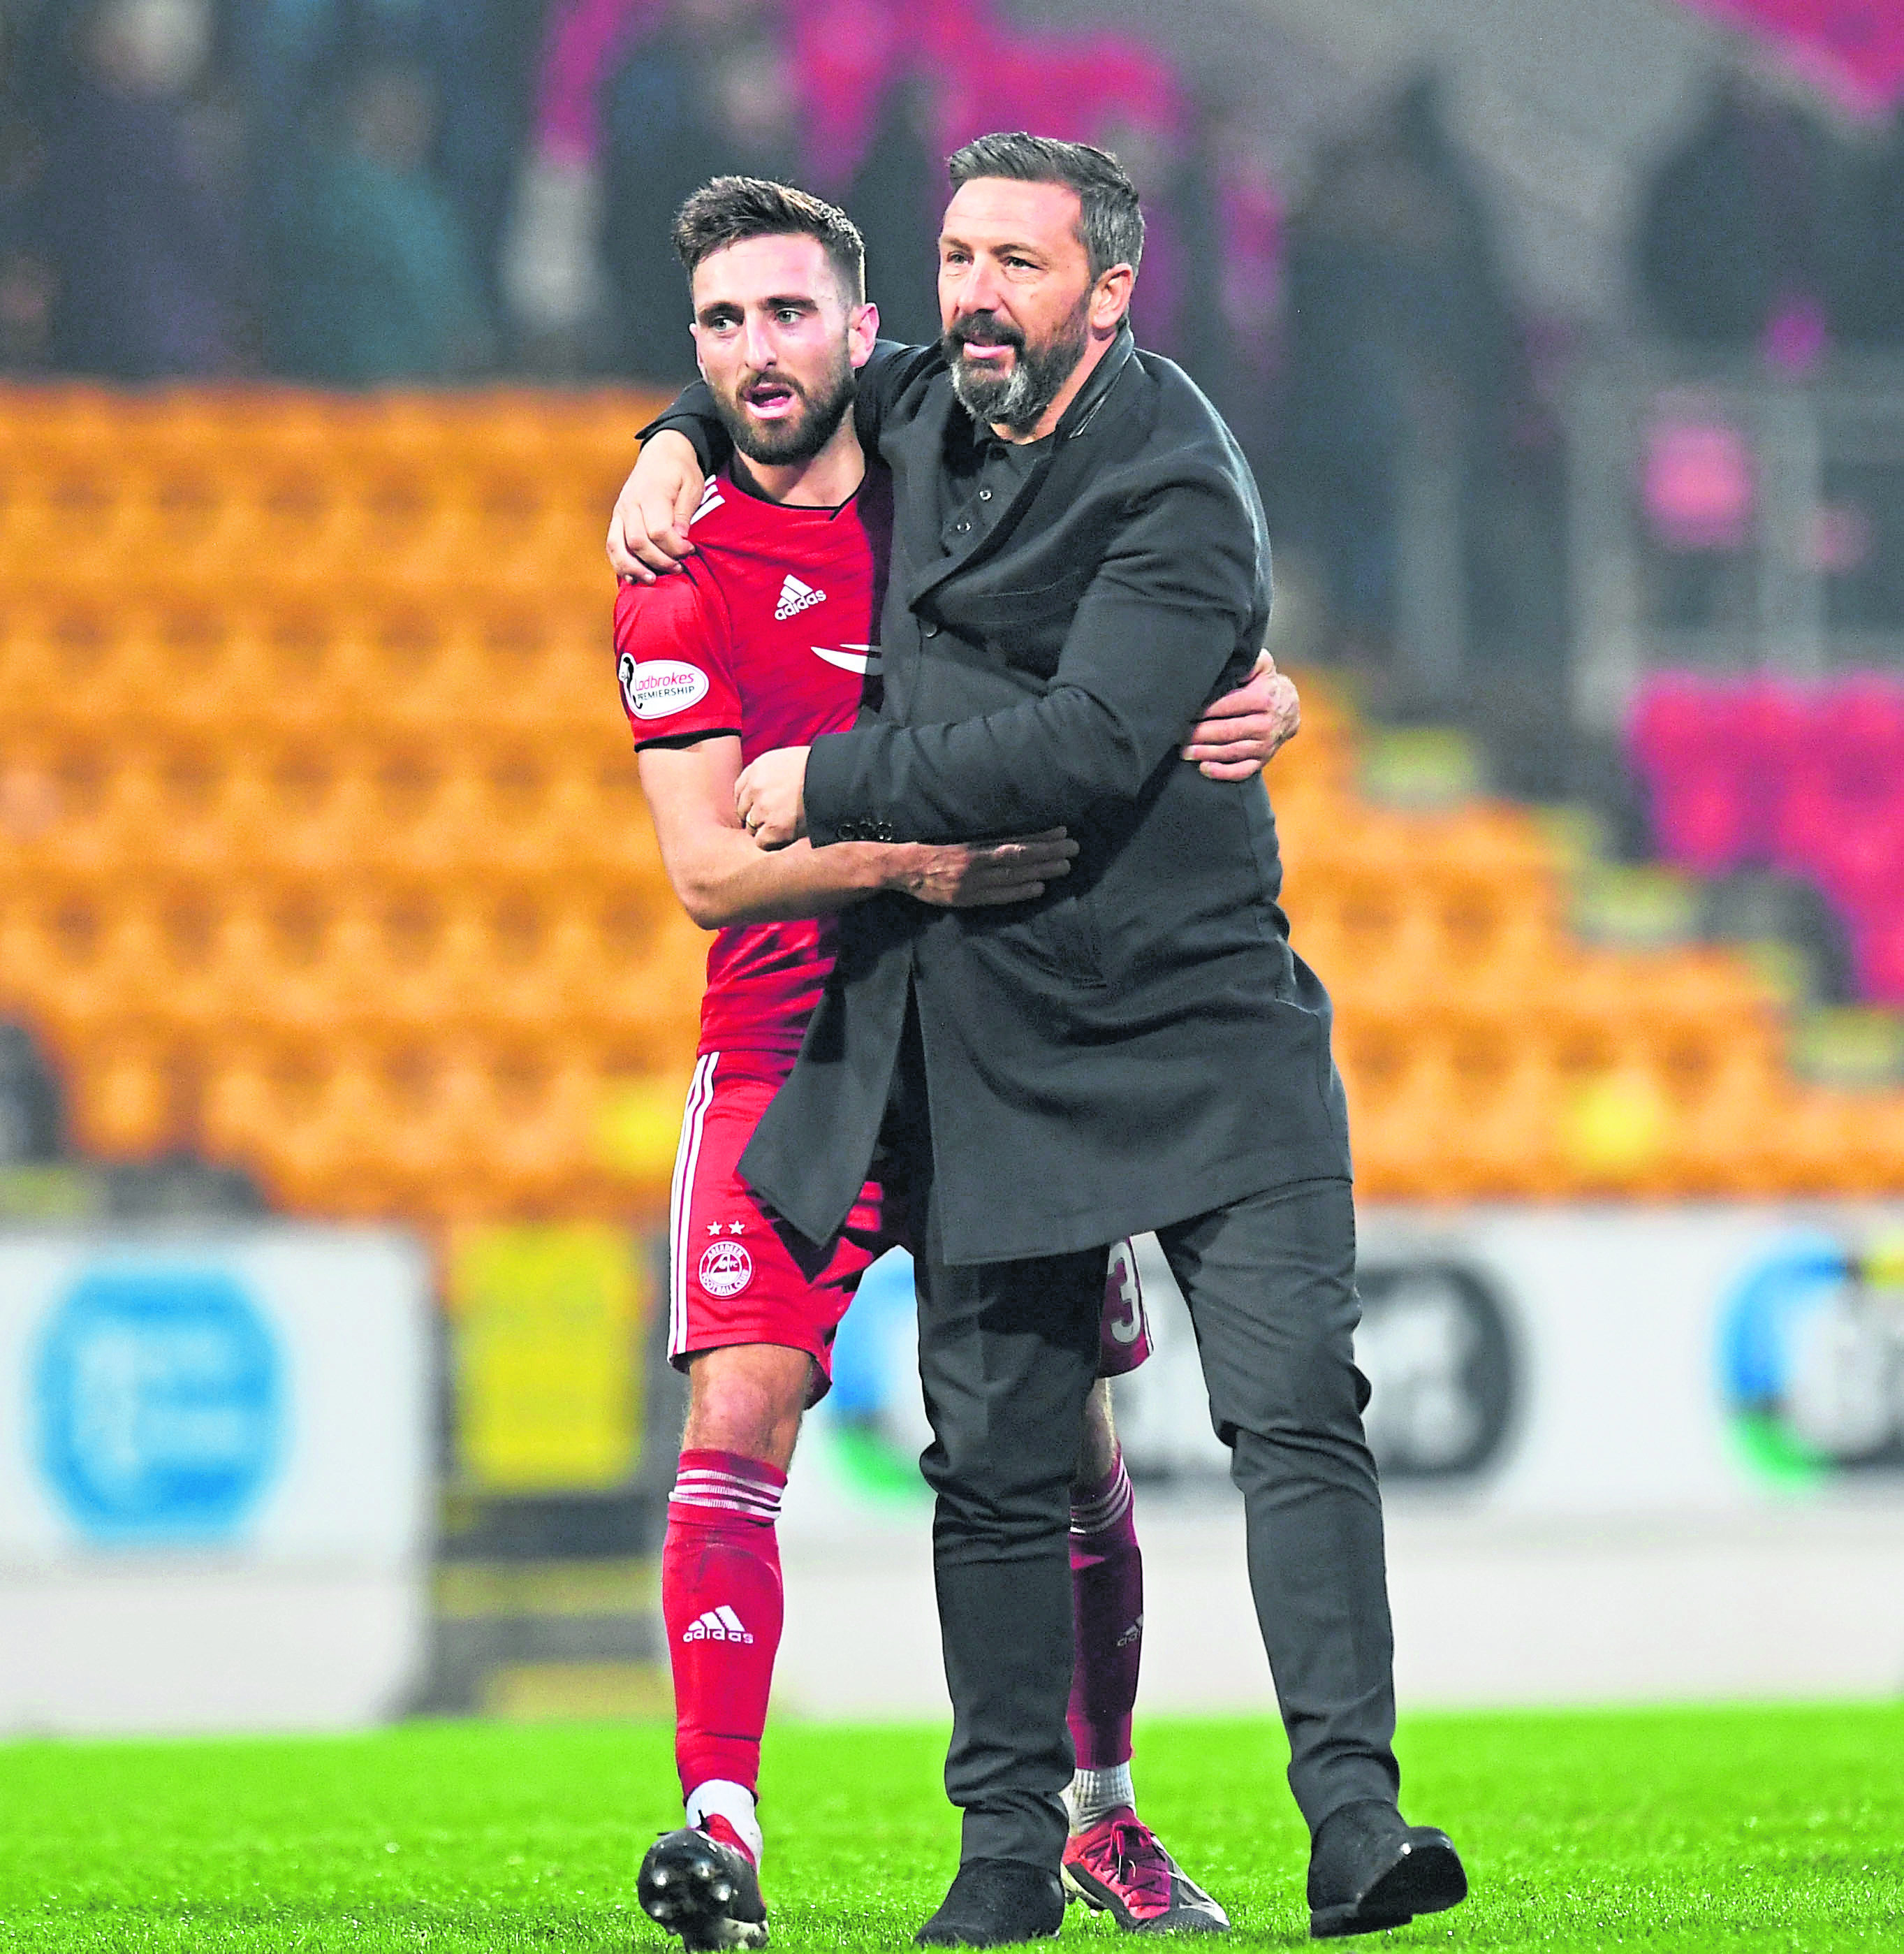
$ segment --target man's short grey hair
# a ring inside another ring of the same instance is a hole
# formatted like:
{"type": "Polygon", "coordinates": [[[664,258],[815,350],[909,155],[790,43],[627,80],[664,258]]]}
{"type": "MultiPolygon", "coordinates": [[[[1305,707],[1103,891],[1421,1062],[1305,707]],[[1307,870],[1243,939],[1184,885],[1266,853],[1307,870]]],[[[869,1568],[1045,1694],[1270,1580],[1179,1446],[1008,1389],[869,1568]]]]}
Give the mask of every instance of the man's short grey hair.
{"type": "Polygon", "coordinates": [[[1075,192],[1081,202],[1080,239],[1087,250],[1090,274],[1093,282],[1113,266],[1128,263],[1134,271],[1140,264],[1145,234],[1144,221],[1135,184],[1112,154],[1096,146],[1015,131],[984,135],[956,151],[948,161],[949,175],[955,191],[971,180],[989,177],[1062,185],[1075,192]]]}

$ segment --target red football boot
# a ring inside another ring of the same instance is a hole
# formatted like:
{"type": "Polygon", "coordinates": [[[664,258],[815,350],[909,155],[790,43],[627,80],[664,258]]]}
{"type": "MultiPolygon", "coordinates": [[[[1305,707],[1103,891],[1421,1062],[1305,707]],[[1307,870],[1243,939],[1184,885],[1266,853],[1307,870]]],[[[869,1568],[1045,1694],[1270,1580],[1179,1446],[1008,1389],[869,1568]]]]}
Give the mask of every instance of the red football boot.
{"type": "Polygon", "coordinates": [[[1128,1930],[1155,1933],[1225,1931],[1231,1924],[1222,1908],[1183,1871],[1150,1830],[1130,1807],[1120,1807],[1066,1842],[1061,1872],[1067,1891],[1095,1911],[1109,1911],[1120,1927],[1128,1930]]]}

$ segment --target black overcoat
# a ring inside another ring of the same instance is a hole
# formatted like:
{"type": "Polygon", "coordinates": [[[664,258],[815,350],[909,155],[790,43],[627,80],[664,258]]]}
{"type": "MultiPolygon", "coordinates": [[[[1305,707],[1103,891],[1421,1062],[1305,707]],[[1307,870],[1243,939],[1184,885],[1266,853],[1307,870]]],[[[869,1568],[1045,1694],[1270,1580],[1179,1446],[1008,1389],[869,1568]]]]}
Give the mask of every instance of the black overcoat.
{"type": "MultiPolygon", "coordinates": [[[[773,1208],[817,1242],[836,1233],[868,1172],[911,997],[916,997],[925,1056],[944,1259],[960,1264],[1080,1250],[1196,1214],[1269,1187],[1349,1173],[1346,1108],[1331,1052],[1328,996],[1289,947],[1274,818],[1261,781],[1218,783],[1176,756],[1188,726],[1253,660],[1269,611],[1269,552],[1259,495],[1239,450],[1207,400],[1172,363],[1136,349],[1125,331],[1105,357],[1001,514],[963,548],[944,547],[946,505],[987,435],[958,404],[936,350],[882,357],[864,375],[858,411],[862,438],[894,471],[896,535],[882,628],[885,686],[879,716],[813,743],[805,787],[811,838],[951,840],[1068,828],[1081,846],[1071,874],[1035,904],[946,911],[886,896],[845,913],[839,961],[798,1059],[742,1158],[742,1173],[773,1208]]],[[[702,393],[694,388],[661,422],[693,437],[707,461],[720,446],[702,393]]]]}

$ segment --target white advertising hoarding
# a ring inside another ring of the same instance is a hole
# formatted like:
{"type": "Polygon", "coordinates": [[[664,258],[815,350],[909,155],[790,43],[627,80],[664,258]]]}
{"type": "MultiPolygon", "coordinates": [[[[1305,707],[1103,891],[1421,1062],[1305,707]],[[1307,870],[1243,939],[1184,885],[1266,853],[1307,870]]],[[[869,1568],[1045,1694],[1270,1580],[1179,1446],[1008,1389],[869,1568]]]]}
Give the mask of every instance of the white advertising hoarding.
{"type": "Polygon", "coordinates": [[[421,1660],[432,1523],[431,1362],[428,1265],[407,1238],[372,1230],[271,1227],[205,1233],[24,1234],[0,1239],[0,1729],[309,1727],[362,1723],[395,1707],[421,1660]]]}
{"type": "MultiPolygon", "coordinates": [[[[1361,1216],[1359,1277],[1364,1306],[1357,1356],[1372,1387],[1366,1424],[1387,1486],[1511,1518],[1685,1519],[1837,1498],[1904,1500],[1904,1211],[1838,1208],[1692,1210],[1483,1208],[1448,1213],[1370,1208],[1361,1216]]],[[[1228,1460],[1210,1431],[1188,1323],[1153,1245],[1142,1258],[1161,1346],[1158,1359],[1119,1388],[1120,1420],[1134,1465],[1156,1471],[1224,1471],[1228,1460]]]]}
{"type": "MultiPolygon", "coordinates": [[[[1383,1474],[1401,1689],[1407,1702],[1558,1701],[1889,1691],[1904,1685],[1904,1210],[1893,1207],[1407,1209],[1369,1205],[1360,1211],[1359,1362],[1372,1387],[1366,1427],[1383,1474]]],[[[812,1711],[936,1711],[943,1702],[930,1596],[928,1506],[914,1463],[925,1437],[907,1266],[898,1258],[875,1270],[839,1332],[834,1392],[815,1415],[794,1469],[788,1504],[786,1695],[812,1711]]],[[[1118,1428],[1134,1473],[1147,1579],[1144,1700],[1153,1709],[1269,1707],[1272,1699],[1244,1575],[1240,1513],[1210,1422],[1194,1334],[1154,1242],[1138,1242],[1156,1353],[1115,1388],[1118,1428]]]]}
{"type": "MultiPolygon", "coordinates": [[[[1840,1497],[1904,1500],[1904,1210],[1874,1208],[1412,1210],[1371,1206],[1360,1216],[1358,1361],[1372,1388],[1366,1425],[1388,1487],[1508,1517],[1686,1518],[1840,1497]]],[[[839,1334],[833,1391],[817,1416],[816,1450],[827,1454],[829,1477],[858,1492],[867,1515],[917,1478],[911,1462],[927,1437],[918,1388],[908,1262],[896,1253],[873,1271],[839,1334]]],[[[1190,1323],[1154,1239],[1137,1244],[1156,1354],[1115,1387],[1118,1426],[1134,1474],[1184,1481],[1225,1473],[1228,1457],[1212,1432],[1190,1323]]]]}

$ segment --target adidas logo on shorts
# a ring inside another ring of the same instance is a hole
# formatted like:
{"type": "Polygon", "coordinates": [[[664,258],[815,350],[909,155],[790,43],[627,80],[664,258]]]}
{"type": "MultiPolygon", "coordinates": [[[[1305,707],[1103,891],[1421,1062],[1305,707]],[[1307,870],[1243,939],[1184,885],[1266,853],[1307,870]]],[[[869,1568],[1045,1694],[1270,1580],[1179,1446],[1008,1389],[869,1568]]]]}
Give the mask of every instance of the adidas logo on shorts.
{"type": "Polygon", "coordinates": [[[825,599],[825,592],[808,585],[795,576],[790,574],[786,576],[774,614],[776,621],[785,621],[825,599]]]}
{"type": "Polygon", "coordinates": [[[717,1609],[705,1612],[689,1626],[680,1638],[684,1644],[708,1640],[752,1645],[756,1637],[746,1629],[732,1607],[723,1604],[717,1609]]]}

